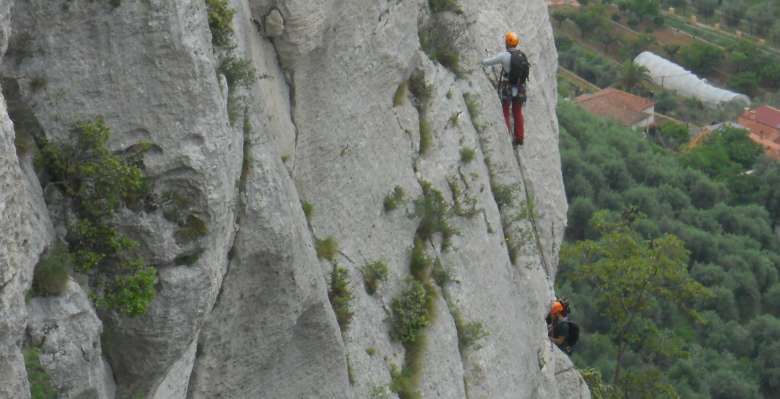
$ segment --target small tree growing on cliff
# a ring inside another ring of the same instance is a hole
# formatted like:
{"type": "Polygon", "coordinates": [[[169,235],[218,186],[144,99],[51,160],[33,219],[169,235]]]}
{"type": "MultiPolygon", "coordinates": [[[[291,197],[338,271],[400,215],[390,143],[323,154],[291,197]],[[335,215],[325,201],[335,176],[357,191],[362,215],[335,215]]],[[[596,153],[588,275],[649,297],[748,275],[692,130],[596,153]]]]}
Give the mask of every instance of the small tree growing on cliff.
{"type": "MultiPolygon", "coordinates": [[[[607,211],[598,211],[591,220],[592,227],[600,234],[599,240],[584,240],[562,248],[562,258],[578,265],[574,273],[574,279],[590,283],[596,306],[610,322],[610,334],[617,348],[616,365],[612,383],[620,386],[625,393],[640,379],[645,386],[648,381],[635,374],[628,376],[621,376],[624,355],[629,351],[674,358],[684,356],[678,344],[664,336],[657,326],[651,314],[662,302],[675,305],[695,319],[699,315],[689,306],[698,298],[709,295],[708,290],[689,276],[687,271],[688,251],[676,236],[668,234],[652,240],[645,240],[631,226],[640,217],[634,212],[628,211],[619,217],[607,211]]],[[[657,388],[665,390],[669,387],[656,380],[657,388]]]]}
{"type": "Polygon", "coordinates": [[[93,121],[78,122],[71,132],[71,140],[59,143],[45,141],[36,163],[45,169],[52,184],[60,188],[76,215],[68,223],[67,239],[75,270],[89,275],[98,288],[94,297],[98,306],[114,310],[129,316],[144,314],[154,297],[157,272],[155,268],[144,264],[137,251],[138,243],[119,232],[113,225],[116,212],[122,207],[138,205],[149,191],[149,184],[140,167],[112,152],[107,145],[111,132],[101,117],[93,121]]]}

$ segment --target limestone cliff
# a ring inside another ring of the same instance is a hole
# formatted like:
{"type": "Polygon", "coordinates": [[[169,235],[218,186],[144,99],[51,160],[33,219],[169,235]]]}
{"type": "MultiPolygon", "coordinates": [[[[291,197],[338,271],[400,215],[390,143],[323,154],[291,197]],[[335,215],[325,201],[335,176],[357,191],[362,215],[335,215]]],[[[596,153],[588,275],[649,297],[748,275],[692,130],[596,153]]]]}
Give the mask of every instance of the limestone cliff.
{"type": "Polygon", "coordinates": [[[215,46],[205,0],[0,0],[0,39],[3,98],[0,102],[0,316],[0,397],[29,398],[23,351],[39,347],[41,364],[62,398],[392,398],[394,371],[416,359],[412,386],[425,398],[588,398],[588,389],[567,358],[549,343],[543,318],[554,293],[552,286],[566,219],[555,112],[557,61],[547,9],[542,0],[441,1],[365,0],[233,0],[230,44],[215,46]],[[73,123],[102,117],[113,132],[108,146],[118,153],[148,142],[142,161],[153,205],[117,213],[111,224],[140,244],[145,261],[158,269],[157,294],[146,314],[131,318],[88,302],[90,280],[76,273],[61,297],[26,298],[40,256],[64,237],[69,210],[58,187],[37,176],[33,166],[36,143],[67,140],[73,123]],[[414,200],[441,193],[447,228],[417,245],[436,268],[422,276],[432,296],[431,321],[414,353],[392,335],[393,303],[411,283],[410,262],[423,215],[414,200]],[[517,30],[532,64],[524,148],[512,150],[489,73],[480,69],[478,60],[500,49],[503,32],[517,30]],[[352,321],[342,332],[328,296],[334,264],[345,269],[352,295],[352,321]],[[365,288],[363,266],[379,260],[387,266],[387,277],[371,296],[365,288]],[[236,84],[225,60],[249,60],[258,78],[246,85],[236,84]],[[202,221],[205,227],[199,235],[182,238],[180,219],[202,221]],[[383,204],[397,186],[405,194],[394,209],[383,204]],[[464,345],[467,327],[482,330],[475,345],[464,345]],[[332,257],[316,252],[317,243],[338,243],[332,257]]]}

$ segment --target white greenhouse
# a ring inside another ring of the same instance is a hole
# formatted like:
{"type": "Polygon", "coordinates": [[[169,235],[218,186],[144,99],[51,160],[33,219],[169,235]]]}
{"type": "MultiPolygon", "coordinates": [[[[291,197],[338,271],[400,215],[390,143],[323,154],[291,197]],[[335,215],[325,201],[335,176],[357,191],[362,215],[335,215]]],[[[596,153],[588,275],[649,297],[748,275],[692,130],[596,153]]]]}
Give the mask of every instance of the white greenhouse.
{"type": "Polygon", "coordinates": [[[679,95],[696,98],[710,106],[715,106],[734,101],[747,105],[751,102],[746,95],[715,87],[679,65],[657,55],[651,52],[646,51],[639,54],[633,62],[646,67],[653,82],[664,88],[675,91],[679,95]]]}

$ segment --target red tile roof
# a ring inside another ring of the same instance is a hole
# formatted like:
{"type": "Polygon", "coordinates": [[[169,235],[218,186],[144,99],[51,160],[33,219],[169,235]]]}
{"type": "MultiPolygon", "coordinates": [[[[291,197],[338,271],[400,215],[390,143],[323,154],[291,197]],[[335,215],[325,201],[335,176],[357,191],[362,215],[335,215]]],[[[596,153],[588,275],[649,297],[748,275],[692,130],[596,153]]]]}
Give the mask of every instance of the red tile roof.
{"type": "Polygon", "coordinates": [[[593,94],[580,96],[575,99],[581,106],[590,112],[597,115],[611,118],[619,121],[627,125],[632,125],[648,117],[649,109],[655,105],[653,101],[619,90],[612,88],[607,88],[593,94]]]}
{"type": "Polygon", "coordinates": [[[580,5],[577,0],[547,0],[547,5],[551,7],[570,6],[578,8],[580,5]]]}
{"type": "Polygon", "coordinates": [[[770,106],[762,106],[755,109],[756,116],[756,121],[762,124],[775,128],[780,128],[780,110],[777,109],[770,106]]]}

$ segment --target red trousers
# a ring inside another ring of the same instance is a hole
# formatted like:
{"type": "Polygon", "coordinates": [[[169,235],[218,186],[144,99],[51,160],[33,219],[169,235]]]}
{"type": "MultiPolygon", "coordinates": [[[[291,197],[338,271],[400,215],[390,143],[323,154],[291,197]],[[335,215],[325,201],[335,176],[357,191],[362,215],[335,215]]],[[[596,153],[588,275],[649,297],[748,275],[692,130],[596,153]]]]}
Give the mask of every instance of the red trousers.
{"type": "Polygon", "coordinates": [[[516,144],[522,144],[524,139],[524,121],[522,111],[522,104],[519,98],[515,98],[511,99],[506,99],[502,100],[503,113],[508,130],[514,134],[514,140],[516,144]],[[510,117],[510,104],[511,102],[512,117],[514,120],[514,129],[512,129],[512,125],[510,117]]]}

